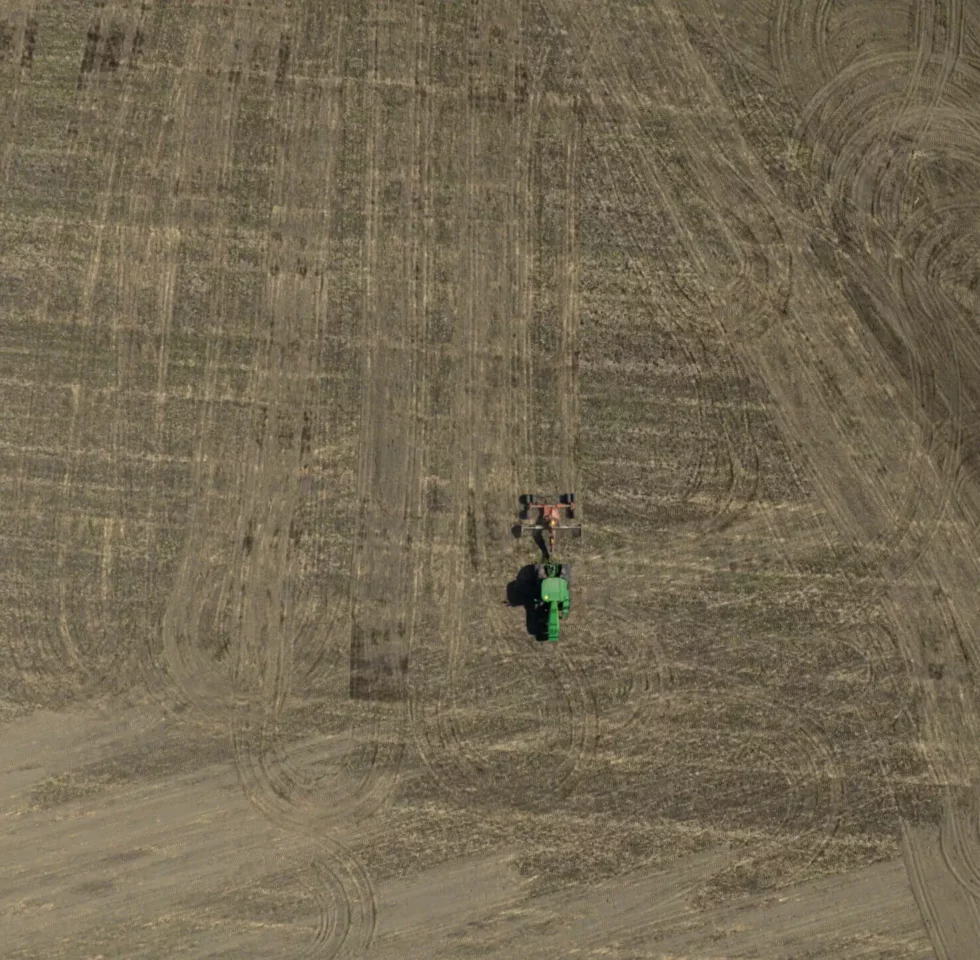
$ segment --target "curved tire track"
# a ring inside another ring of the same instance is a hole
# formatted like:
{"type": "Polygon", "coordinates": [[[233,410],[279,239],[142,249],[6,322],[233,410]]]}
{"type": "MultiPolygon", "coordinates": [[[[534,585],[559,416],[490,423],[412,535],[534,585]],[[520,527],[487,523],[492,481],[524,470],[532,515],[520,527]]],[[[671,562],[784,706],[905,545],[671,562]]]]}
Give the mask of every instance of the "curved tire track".
{"type": "Polygon", "coordinates": [[[650,718],[657,703],[663,702],[664,695],[674,687],[674,673],[666,648],[660,638],[655,624],[649,624],[649,631],[637,632],[636,625],[644,619],[614,611],[603,613],[602,622],[590,628],[588,621],[582,626],[590,651],[598,654],[600,658],[596,672],[602,680],[592,680],[593,689],[604,691],[598,697],[599,732],[602,738],[610,740],[620,737],[634,726],[650,718]]]}
{"type": "Polygon", "coordinates": [[[299,880],[308,890],[315,906],[316,924],[308,947],[293,956],[298,960],[332,960],[339,957],[353,957],[366,955],[372,944],[377,919],[377,898],[371,881],[359,860],[341,844],[332,839],[306,840],[307,848],[303,853],[287,853],[281,857],[290,883],[299,880]]]}
{"type": "Polygon", "coordinates": [[[980,905],[980,798],[976,787],[969,790],[966,804],[958,804],[952,796],[947,796],[940,831],[940,846],[943,859],[950,872],[963,889],[980,905]]]}
{"type": "Polygon", "coordinates": [[[905,163],[885,155],[883,144],[897,145],[894,136],[905,131],[914,145],[923,145],[923,118],[930,118],[933,135],[943,138],[942,152],[949,156],[949,137],[956,128],[933,102],[912,111],[900,88],[900,70],[911,61],[911,54],[894,54],[854,63],[816,94],[804,111],[799,127],[799,136],[814,145],[811,179],[829,184],[830,205],[816,204],[816,211],[841,240],[833,259],[851,280],[851,296],[866,323],[908,381],[912,395],[909,416],[915,430],[903,472],[906,482],[888,510],[890,530],[859,548],[861,564],[883,565],[890,578],[900,576],[916,561],[935,534],[954,493],[960,455],[964,394],[960,369],[960,340],[949,325],[958,313],[934,280],[937,237],[922,233],[936,203],[922,207],[914,167],[915,148],[905,139],[905,163]],[[932,463],[939,469],[940,486],[924,504],[923,491],[931,482],[932,463]]]}

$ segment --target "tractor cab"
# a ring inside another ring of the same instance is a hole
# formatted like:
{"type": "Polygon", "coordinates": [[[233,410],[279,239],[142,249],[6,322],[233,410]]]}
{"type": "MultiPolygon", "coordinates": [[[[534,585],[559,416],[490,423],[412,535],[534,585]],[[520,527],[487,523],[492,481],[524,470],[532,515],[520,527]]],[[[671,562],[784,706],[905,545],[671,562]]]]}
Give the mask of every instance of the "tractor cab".
{"type": "Polygon", "coordinates": [[[543,602],[555,602],[564,605],[568,603],[569,596],[567,583],[559,577],[551,577],[541,581],[541,598],[543,602]]]}
{"type": "Polygon", "coordinates": [[[560,630],[560,620],[565,618],[570,611],[569,571],[566,564],[548,565],[556,569],[541,570],[539,606],[547,618],[547,640],[554,642],[558,641],[560,630]]]}

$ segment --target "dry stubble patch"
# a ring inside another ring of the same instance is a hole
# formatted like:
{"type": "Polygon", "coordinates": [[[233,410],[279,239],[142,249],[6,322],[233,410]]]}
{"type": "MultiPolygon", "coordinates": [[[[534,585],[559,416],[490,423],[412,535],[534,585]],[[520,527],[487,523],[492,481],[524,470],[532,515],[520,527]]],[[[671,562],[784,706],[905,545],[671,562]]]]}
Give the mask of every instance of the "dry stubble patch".
{"type": "MultiPolygon", "coordinates": [[[[738,355],[751,343],[767,335],[785,319],[794,287],[794,231],[779,198],[757,157],[748,147],[725,98],[693,45],[679,7],[650,18],[633,10],[634,26],[640,36],[652,37],[655,27],[667,38],[676,77],[688,91],[696,91],[680,112],[677,163],[664,163],[664,185],[673,198],[680,200],[693,178],[703,204],[688,203],[683,215],[689,218],[698,247],[689,249],[691,260],[701,268],[700,284],[711,308],[698,310],[709,314],[718,337],[738,355]],[[680,178],[672,175],[679,165],[680,178]]],[[[680,223],[680,206],[674,218],[680,223]]]]}
{"type": "MultiPolygon", "coordinates": [[[[689,164],[709,196],[727,193],[740,199],[739,208],[753,212],[748,222],[733,207],[732,216],[724,215],[723,233],[727,233],[729,248],[739,253],[740,266],[735,279],[725,289],[734,308],[721,319],[723,325],[741,341],[745,321],[743,307],[751,314],[758,310],[751,303],[756,288],[772,316],[780,318],[780,325],[785,325],[794,274],[801,272],[793,269],[787,244],[786,226],[799,218],[789,215],[775,199],[776,194],[761,189],[741,171],[746,165],[741,161],[747,158],[750,168],[758,173],[758,166],[745,151],[741,151],[737,162],[707,162],[702,158],[727,155],[723,144],[717,144],[721,149],[691,149],[689,164]],[[760,254],[759,271],[747,267],[756,253],[760,254]],[[732,295],[740,290],[739,298],[732,295]]],[[[904,496],[900,490],[898,510],[885,509],[890,515],[886,523],[894,522],[900,527],[895,539],[901,541],[908,527],[917,525],[921,518],[927,529],[921,539],[928,539],[928,527],[941,517],[947,495],[940,491],[935,498],[925,496],[913,486],[904,496]]],[[[887,532],[871,531],[871,545],[864,544],[869,537],[859,524],[849,523],[843,511],[836,519],[847,527],[845,536],[859,541],[856,553],[848,548],[838,554],[855,571],[865,571],[881,563],[895,547],[887,532]]],[[[665,16],[662,25],[673,42],[671,49],[678,55],[678,73],[689,78],[692,88],[704,89],[711,101],[710,84],[696,84],[692,81],[703,73],[676,29],[675,17],[665,16]]],[[[946,438],[931,439],[948,477],[955,443],[946,443],[946,438]]],[[[692,147],[698,143],[706,144],[703,134],[687,125],[681,138],[692,147]]],[[[878,480],[879,489],[870,492],[873,498],[887,500],[895,495],[887,488],[894,485],[891,481],[878,480]]],[[[708,121],[712,116],[702,104],[701,98],[694,98],[694,112],[708,121]]],[[[922,458],[911,461],[919,474],[925,476],[929,470],[928,459],[922,458]]],[[[811,511],[804,511],[807,528],[819,527],[822,521],[811,511]]],[[[696,247],[689,244],[692,263],[703,262],[696,247]]],[[[670,185],[672,165],[667,161],[663,166],[667,172],[664,182],[670,185]]],[[[707,238],[711,233],[704,228],[699,228],[690,235],[707,238]]],[[[775,516],[774,532],[778,534],[785,517],[775,516]]],[[[832,391],[836,388],[831,379],[821,389],[832,391]]],[[[795,516],[793,523],[794,530],[800,527],[801,516],[795,516]]],[[[830,14],[824,10],[815,17],[819,22],[830,14]]],[[[826,545],[834,552],[829,535],[825,532],[826,545]]],[[[723,212],[727,208],[723,199],[717,205],[723,212]]],[[[702,129],[712,129],[711,123],[704,123],[702,129]]],[[[900,476],[904,472],[896,468],[895,475],[900,476]]],[[[793,229],[794,244],[799,239],[793,229]]],[[[944,342],[948,348],[950,341],[948,336],[944,342]]],[[[917,555],[913,548],[912,559],[917,555]]]]}
{"type": "Polygon", "coordinates": [[[308,699],[318,715],[326,712],[322,697],[345,697],[330,681],[338,676],[337,658],[311,648],[311,643],[335,644],[346,619],[340,598],[320,599],[317,583],[324,552],[321,495],[314,476],[339,404],[347,384],[320,377],[325,341],[342,335],[343,325],[330,300],[336,296],[331,260],[339,247],[333,233],[344,105],[342,85],[331,82],[343,69],[345,19],[336,16],[334,30],[314,34],[324,47],[282,43],[297,34],[311,12],[302,7],[274,50],[265,41],[274,24],[260,13],[236,9],[224,37],[218,104],[220,146],[216,186],[234,190],[256,159],[235,139],[254,124],[280,133],[269,171],[269,243],[259,262],[263,288],[249,331],[234,326],[228,272],[233,225],[221,218],[213,226],[218,284],[207,303],[211,317],[199,397],[194,466],[195,504],[190,533],[164,625],[166,661],[180,692],[212,719],[230,721],[240,785],[253,805],[273,822],[314,839],[311,855],[290,868],[306,878],[317,907],[318,925],[305,956],[361,955],[370,947],[376,909],[371,884],[359,862],[335,842],[322,839],[323,831],[381,801],[390,789],[401,746],[384,738],[388,714],[376,710],[311,724],[308,699]],[[241,431],[228,431],[221,397],[228,371],[242,355],[247,373],[239,400],[241,431]],[[290,63],[332,62],[325,75],[292,81],[290,63]],[[349,753],[358,754],[354,774],[347,776],[341,766],[349,753]]]}
{"type": "MultiPolygon", "coordinates": [[[[964,26],[962,4],[950,4],[941,20],[934,4],[915,5],[915,53],[899,50],[854,62],[808,99],[799,129],[811,154],[809,174],[829,187],[830,204],[817,203],[817,213],[835,230],[843,251],[830,255],[828,265],[851,277],[850,296],[862,319],[911,385],[913,422],[920,432],[909,446],[923,446],[926,455],[901,472],[906,481],[899,510],[892,513],[894,539],[879,536],[868,554],[885,545],[884,566],[892,580],[933,549],[941,550],[957,539],[941,528],[954,526],[960,511],[950,509],[951,503],[971,496],[972,457],[964,447],[963,422],[971,423],[976,402],[969,379],[960,377],[977,350],[961,297],[977,272],[970,265],[975,232],[969,215],[979,183],[975,170],[976,132],[968,121],[977,86],[974,67],[961,58],[964,26]]],[[[961,773],[974,767],[972,756],[960,746],[973,722],[962,695],[963,662],[958,651],[947,649],[956,637],[966,653],[956,622],[933,623],[921,617],[922,597],[909,597],[915,617],[894,600],[890,604],[900,647],[924,675],[918,681],[930,764],[961,773]],[[959,703],[949,711],[959,685],[959,703]]],[[[923,878],[922,849],[906,855],[914,890],[938,952],[947,953],[949,933],[923,878]]],[[[923,586],[933,572],[941,576],[943,564],[936,557],[922,570],[923,586]]],[[[974,894],[968,893],[966,905],[976,911],[974,894]]],[[[947,810],[946,839],[953,834],[947,810]]],[[[934,874],[927,885],[942,883],[934,874]]]]}
{"type": "Polygon", "coordinates": [[[940,829],[920,826],[908,821],[901,822],[903,857],[910,885],[936,956],[942,960],[968,955],[980,932],[980,905],[971,880],[964,875],[958,852],[950,846],[950,832],[957,829],[952,820],[962,811],[948,812],[940,829]]]}
{"type": "Polygon", "coordinates": [[[590,687],[596,700],[598,716],[598,729],[604,744],[614,744],[622,741],[634,726],[656,721],[660,707],[664,706],[674,681],[673,668],[661,636],[661,626],[645,607],[631,609],[628,601],[618,603],[615,609],[598,609],[594,599],[604,594],[603,575],[600,563],[590,564],[590,573],[595,582],[590,585],[587,596],[579,589],[580,602],[577,611],[577,631],[584,639],[583,668],[588,675],[590,687]]]}
{"type": "MultiPolygon", "coordinates": [[[[881,163],[880,144],[868,130],[899,96],[887,87],[891,68],[903,60],[895,56],[880,66],[879,83],[866,83],[853,98],[846,83],[834,81],[813,101],[813,112],[800,123],[814,143],[810,182],[831,182],[836,202],[814,201],[827,235],[837,235],[838,243],[816,242],[806,258],[814,279],[811,313],[827,317],[823,325],[805,321],[799,309],[792,310],[791,325],[799,329],[798,340],[777,363],[792,362],[797,371],[792,391],[810,403],[805,422],[798,416],[799,437],[811,437],[811,447],[830,445],[829,458],[810,453],[812,485],[822,491],[829,516],[809,516],[822,530],[828,557],[851,575],[890,582],[909,570],[931,542],[948,511],[959,465],[962,340],[953,334],[949,311],[935,311],[936,293],[908,262],[895,255],[905,213],[895,205],[909,191],[903,166],[881,163]],[[850,302],[866,326],[856,329],[837,319],[840,297],[824,270],[844,272],[850,302]],[[877,368],[883,387],[873,391],[862,386],[877,368]]],[[[791,564],[803,553],[784,536],[791,564]]],[[[773,349],[763,362],[770,365],[778,354],[773,349]]],[[[785,375],[770,366],[775,380],[785,375]]],[[[776,515],[777,526],[788,519],[776,515]]]]}

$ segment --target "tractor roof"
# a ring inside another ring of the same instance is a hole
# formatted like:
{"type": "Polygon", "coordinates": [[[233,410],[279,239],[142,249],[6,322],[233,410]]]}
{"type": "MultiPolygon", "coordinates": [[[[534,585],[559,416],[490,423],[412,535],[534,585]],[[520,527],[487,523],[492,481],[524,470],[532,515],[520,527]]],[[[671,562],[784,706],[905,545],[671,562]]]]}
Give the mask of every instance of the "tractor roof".
{"type": "Polygon", "coordinates": [[[542,600],[550,602],[562,602],[568,599],[568,584],[563,578],[546,578],[541,583],[541,594],[542,600]]]}

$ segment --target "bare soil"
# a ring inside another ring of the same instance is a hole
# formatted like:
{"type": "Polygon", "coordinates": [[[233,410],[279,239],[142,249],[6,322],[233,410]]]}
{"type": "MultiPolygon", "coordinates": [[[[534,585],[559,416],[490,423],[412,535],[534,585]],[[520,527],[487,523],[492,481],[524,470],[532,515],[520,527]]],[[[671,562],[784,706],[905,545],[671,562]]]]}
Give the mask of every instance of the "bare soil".
{"type": "Polygon", "coordinates": [[[980,125],[980,9],[961,0],[609,0],[291,0],[283,3],[0,0],[0,953],[11,960],[89,958],[765,958],[974,960],[980,937],[980,458],[980,125]],[[536,552],[511,534],[521,493],[575,491],[584,534],[560,547],[574,571],[572,612],[558,644],[536,643],[506,589],[536,552]]]}

